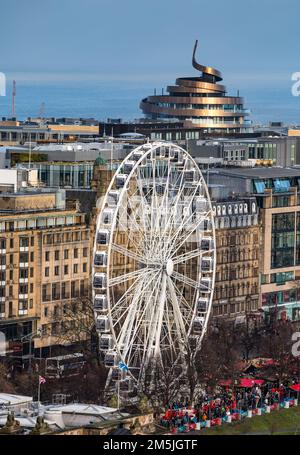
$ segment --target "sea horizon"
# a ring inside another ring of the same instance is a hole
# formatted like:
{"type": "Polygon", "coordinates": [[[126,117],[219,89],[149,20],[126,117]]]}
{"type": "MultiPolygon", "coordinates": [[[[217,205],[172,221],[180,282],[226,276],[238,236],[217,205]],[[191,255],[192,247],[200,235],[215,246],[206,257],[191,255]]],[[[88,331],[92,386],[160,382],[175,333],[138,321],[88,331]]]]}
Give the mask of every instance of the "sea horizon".
{"type": "MultiPolygon", "coordinates": [[[[152,83],[139,78],[119,80],[111,78],[102,80],[92,75],[92,77],[82,80],[78,78],[55,77],[51,79],[41,79],[23,76],[20,81],[16,78],[17,85],[15,105],[15,117],[21,120],[31,117],[38,117],[41,113],[43,117],[69,117],[94,118],[100,121],[105,121],[109,118],[120,118],[124,121],[132,121],[139,118],[143,118],[143,114],[138,105],[142,99],[154,93],[155,88],[157,93],[161,93],[172,80],[165,77],[164,82],[157,80],[152,83]]],[[[300,125],[300,97],[293,97],[291,91],[291,82],[287,80],[283,83],[271,86],[260,84],[256,81],[251,85],[240,87],[239,92],[244,99],[245,107],[250,110],[249,118],[255,124],[267,125],[271,121],[279,121],[292,126],[300,125]]],[[[8,78],[7,83],[6,97],[0,97],[0,117],[12,117],[12,78],[8,78]]],[[[231,85],[227,84],[228,88],[227,92],[233,96],[238,92],[231,85]]]]}

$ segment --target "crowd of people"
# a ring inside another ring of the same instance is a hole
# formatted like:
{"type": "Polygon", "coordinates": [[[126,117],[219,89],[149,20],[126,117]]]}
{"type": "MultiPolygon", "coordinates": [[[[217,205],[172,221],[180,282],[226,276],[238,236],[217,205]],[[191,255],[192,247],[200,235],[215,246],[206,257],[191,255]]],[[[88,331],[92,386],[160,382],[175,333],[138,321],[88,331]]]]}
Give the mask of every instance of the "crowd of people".
{"type": "MultiPolygon", "coordinates": [[[[297,393],[293,391],[288,383],[283,383],[276,386],[274,384],[267,383],[260,385],[256,384],[249,388],[243,388],[239,387],[235,389],[221,388],[219,392],[212,394],[204,392],[199,397],[196,403],[192,406],[188,399],[181,401],[175,402],[168,406],[166,412],[161,418],[161,425],[170,429],[181,429],[181,431],[188,431],[196,428],[198,422],[198,428],[206,426],[207,420],[220,424],[222,420],[224,421],[228,420],[228,416],[237,417],[244,417],[250,410],[255,414],[259,408],[264,410],[268,406],[273,407],[283,402],[297,397],[297,393]]],[[[293,383],[297,382],[294,379],[293,383]]]]}

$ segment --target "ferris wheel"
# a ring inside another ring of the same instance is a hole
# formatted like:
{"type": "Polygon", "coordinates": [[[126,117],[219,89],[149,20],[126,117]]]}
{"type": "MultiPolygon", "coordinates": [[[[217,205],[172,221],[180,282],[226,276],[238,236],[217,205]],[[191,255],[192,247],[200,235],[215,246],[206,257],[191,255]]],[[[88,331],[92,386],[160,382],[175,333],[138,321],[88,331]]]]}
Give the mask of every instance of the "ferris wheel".
{"type": "Polygon", "coordinates": [[[154,359],[165,365],[183,362],[189,346],[193,346],[193,354],[199,349],[206,330],[211,309],[215,274],[215,234],[213,213],[207,187],[199,168],[188,152],[173,143],[163,142],[155,142],[142,145],[134,149],[119,166],[102,200],[97,220],[93,259],[93,301],[100,348],[109,371],[109,378],[113,377],[121,362],[126,367],[127,377],[138,385],[143,381],[146,370],[154,359]]]}

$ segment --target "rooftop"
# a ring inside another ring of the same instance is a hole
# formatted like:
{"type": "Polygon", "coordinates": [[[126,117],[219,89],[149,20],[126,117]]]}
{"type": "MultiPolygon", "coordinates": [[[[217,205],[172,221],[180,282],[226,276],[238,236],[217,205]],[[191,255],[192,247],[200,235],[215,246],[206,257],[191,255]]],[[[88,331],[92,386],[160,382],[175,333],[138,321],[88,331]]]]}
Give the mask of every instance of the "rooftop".
{"type": "Polygon", "coordinates": [[[214,169],[210,170],[210,173],[226,175],[243,178],[248,178],[252,179],[255,178],[259,179],[282,178],[287,178],[300,177],[300,167],[289,168],[275,167],[255,167],[253,168],[222,168],[214,169]]]}

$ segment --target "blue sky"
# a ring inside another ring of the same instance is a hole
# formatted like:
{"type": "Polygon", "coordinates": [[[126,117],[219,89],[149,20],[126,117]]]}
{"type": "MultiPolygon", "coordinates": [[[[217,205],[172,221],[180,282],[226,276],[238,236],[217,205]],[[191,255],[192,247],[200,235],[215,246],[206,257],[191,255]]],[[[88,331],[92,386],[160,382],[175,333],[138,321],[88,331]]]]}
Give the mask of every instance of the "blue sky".
{"type": "Polygon", "coordinates": [[[33,0],[0,0],[0,70],[12,76],[17,74],[24,79],[93,79],[135,81],[172,82],[176,76],[195,74],[190,64],[194,39],[199,39],[198,59],[205,64],[213,66],[221,70],[227,84],[240,87],[285,84],[292,72],[300,71],[299,51],[300,31],[299,23],[300,11],[300,0],[215,0],[211,1],[197,0],[33,0]]]}

